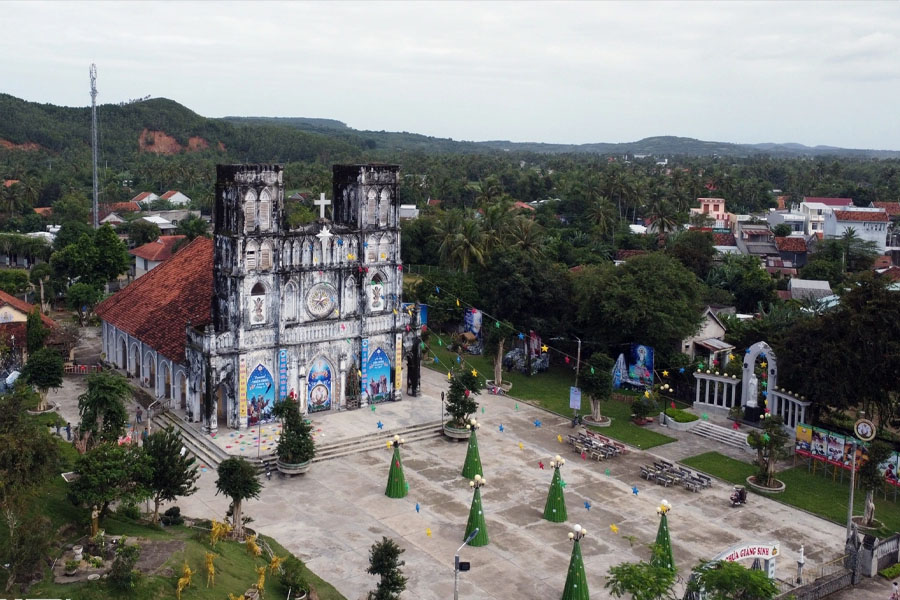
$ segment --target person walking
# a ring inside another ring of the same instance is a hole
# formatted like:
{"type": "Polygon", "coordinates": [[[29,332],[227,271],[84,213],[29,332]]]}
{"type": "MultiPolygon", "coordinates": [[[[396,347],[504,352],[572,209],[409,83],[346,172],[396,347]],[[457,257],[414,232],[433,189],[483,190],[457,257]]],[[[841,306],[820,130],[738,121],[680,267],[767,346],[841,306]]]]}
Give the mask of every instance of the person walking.
{"type": "Polygon", "coordinates": [[[900,600],[900,586],[896,580],[892,584],[892,592],[889,600],[900,600]]]}
{"type": "Polygon", "coordinates": [[[67,421],[66,428],[67,441],[71,441],[71,424],[67,421]]]}
{"type": "Polygon", "coordinates": [[[137,407],[136,416],[136,420],[138,424],[142,424],[142,417],[143,413],[142,408],[140,405],[137,407]]]}

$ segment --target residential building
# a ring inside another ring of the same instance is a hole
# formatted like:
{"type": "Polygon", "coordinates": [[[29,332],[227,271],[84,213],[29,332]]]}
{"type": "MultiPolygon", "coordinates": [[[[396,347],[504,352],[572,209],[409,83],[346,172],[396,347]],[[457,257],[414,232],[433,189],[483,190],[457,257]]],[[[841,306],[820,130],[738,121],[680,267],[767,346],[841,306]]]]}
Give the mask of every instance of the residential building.
{"type": "Polygon", "coordinates": [[[131,199],[131,203],[132,202],[142,205],[148,205],[155,201],[159,199],[159,196],[151,192],[141,192],[131,199]]]}
{"type": "Polygon", "coordinates": [[[859,238],[876,243],[879,253],[884,253],[887,246],[887,238],[889,226],[889,217],[883,208],[873,208],[848,207],[840,210],[836,209],[826,214],[824,225],[824,237],[833,239],[842,237],[848,230],[853,229],[859,238]]]}
{"type": "Polygon", "coordinates": [[[135,258],[133,275],[135,279],[139,278],[171,257],[175,253],[174,248],[180,241],[186,238],[182,235],[173,235],[171,236],[161,236],[156,240],[130,250],[129,253],[135,258]]]}
{"type": "Polygon", "coordinates": [[[799,212],[805,217],[807,234],[820,233],[824,232],[824,225],[825,215],[836,208],[846,208],[854,205],[851,198],[844,198],[805,197],[799,207],[799,212]]]}
{"type": "Polygon", "coordinates": [[[711,307],[707,306],[704,311],[700,327],[696,334],[682,340],[681,352],[688,355],[693,359],[699,355],[708,365],[721,364],[723,368],[727,361],[727,356],[734,347],[724,341],[726,327],[711,307]]]}
{"type": "Polygon", "coordinates": [[[788,282],[788,289],[791,293],[792,298],[798,300],[818,300],[833,295],[833,292],[828,281],[820,280],[810,280],[794,278],[788,282]]]}
{"type": "Polygon", "coordinates": [[[143,220],[156,224],[159,227],[160,231],[164,233],[176,230],[176,226],[166,219],[157,215],[152,215],[150,216],[142,217],[143,220]]]}
{"type": "Polygon", "coordinates": [[[769,229],[767,225],[763,224],[746,222],[737,222],[736,227],[735,235],[737,246],[742,253],[753,255],[762,258],[770,255],[777,256],[779,253],[774,241],[774,236],[769,229]]]}
{"type": "Polygon", "coordinates": [[[189,204],[191,201],[191,199],[181,192],[174,190],[169,190],[160,196],[160,199],[165,200],[174,205],[183,206],[189,204]]]}
{"type": "MultiPolygon", "coordinates": [[[[7,293],[0,290],[0,338],[4,339],[16,361],[24,362],[28,356],[24,352],[26,348],[26,324],[28,315],[34,310],[35,306],[7,293]]],[[[44,326],[50,329],[52,335],[58,332],[59,328],[55,321],[45,315],[41,314],[41,320],[44,326]]]]}
{"type": "Polygon", "coordinates": [[[802,236],[792,236],[787,237],[776,237],[775,242],[780,258],[791,266],[797,268],[801,268],[806,265],[808,252],[807,240],[802,236]]]}
{"type": "Polygon", "coordinates": [[[419,210],[415,204],[401,204],[399,208],[399,216],[400,220],[409,220],[416,219],[419,214],[419,210]]]}
{"type": "Polygon", "coordinates": [[[199,210],[176,209],[172,210],[154,211],[150,212],[145,216],[153,216],[163,218],[177,228],[180,222],[189,216],[200,217],[202,216],[199,210]]]}
{"type": "Polygon", "coordinates": [[[806,233],[806,216],[802,213],[783,210],[773,210],[768,213],[766,217],[767,222],[770,229],[774,229],[778,225],[785,224],[790,227],[792,233],[806,233]]]}
{"type": "Polygon", "coordinates": [[[697,198],[700,204],[699,208],[690,208],[691,215],[704,215],[708,217],[710,221],[710,226],[719,229],[732,229],[733,215],[727,212],[725,206],[725,200],[722,198],[697,198]]]}

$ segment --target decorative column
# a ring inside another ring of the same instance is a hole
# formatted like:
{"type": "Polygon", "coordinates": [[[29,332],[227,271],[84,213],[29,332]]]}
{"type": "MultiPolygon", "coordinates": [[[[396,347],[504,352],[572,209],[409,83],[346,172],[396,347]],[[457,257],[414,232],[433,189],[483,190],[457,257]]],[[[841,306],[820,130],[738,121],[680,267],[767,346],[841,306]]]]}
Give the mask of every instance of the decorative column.
{"type": "Polygon", "coordinates": [[[347,355],[342,353],[339,359],[340,387],[340,395],[338,409],[343,410],[346,406],[346,391],[347,369],[347,355]]]}
{"type": "Polygon", "coordinates": [[[565,464],[565,460],[556,454],[554,461],[549,462],[554,471],[547,498],[543,515],[543,518],[551,522],[559,523],[567,521],[567,513],[564,495],[564,490],[559,469],[565,464]]]}
{"type": "Polygon", "coordinates": [[[573,541],[573,548],[571,556],[566,580],[561,600],[590,600],[590,596],[582,557],[580,549],[580,541],[586,534],[586,530],[582,528],[579,524],[575,524],[574,531],[568,533],[568,538],[573,541]]]}
{"type": "Polygon", "coordinates": [[[477,475],[483,476],[482,464],[480,460],[479,450],[476,435],[476,431],[479,427],[478,422],[473,418],[466,427],[471,430],[471,434],[469,438],[467,453],[461,475],[467,478],[472,478],[477,475]]]}
{"type": "Polygon", "coordinates": [[[402,498],[407,495],[408,491],[402,467],[399,450],[400,446],[406,442],[397,435],[395,435],[392,442],[387,442],[387,448],[393,448],[393,455],[389,473],[388,481],[385,493],[389,498],[402,498]]]}
{"type": "Polygon", "coordinates": [[[674,571],[675,567],[667,521],[667,513],[672,509],[670,504],[667,500],[663,500],[657,510],[660,520],[658,531],[652,557],[650,561],[653,566],[664,568],[674,571]]]}
{"type": "Polygon", "coordinates": [[[302,414],[308,414],[307,395],[306,374],[305,367],[302,363],[302,359],[298,359],[298,383],[300,390],[299,397],[299,409],[302,414]]]}
{"type": "Polygon", "coordinates": [[[471,533],[477,528],[479,533],[468,543],[472,546],[484,546],[488,544],[489,540],[485,521],[483,513],[482,502],[480,490],[486,483],[485,479],[479,475],[475,475],[469,486],[474,489],[473,499],[463,540],[468,539],[471,533]]]}

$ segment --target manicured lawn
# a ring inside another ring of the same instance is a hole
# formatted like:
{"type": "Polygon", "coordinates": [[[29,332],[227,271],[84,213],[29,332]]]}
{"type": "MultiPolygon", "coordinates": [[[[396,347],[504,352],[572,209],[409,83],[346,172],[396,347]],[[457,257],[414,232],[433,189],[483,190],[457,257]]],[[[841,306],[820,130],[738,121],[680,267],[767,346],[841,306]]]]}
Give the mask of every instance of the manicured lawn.
{"type": "MultiPolygon", "coordinates": [[[[569,407],[569,388],[575,384],[574,368],[568,366],[552,365],[547,371],[530,377],[520,373],[503,371],[503,380],[513,383],[510,395],[561,415],[571,417],[572,411],[569,407]]],[[[601,406],[601,414],[613,418],[611,427],[596,429],[603,434],[640,448],[645,449],[675,441],[674,439],[636,425],[630,421],[631,410],[629,404],[611,399],[601,406]]],[[[423,360],[426,366],[442,373],[447,373],[447,367],[457,365],[457,354],[446,350],[451,337],[432,333],[429,343],[431,354],[423,360]],[[434,356],[440,361],[434,364],[434,356]]],[[[467,370],[476,369],[480,375],[493,379],[493,367],[492,356],[464,354],[461,363],[467,370]]],[[[590,408],[588,399],[583,397],[581,414],[585,414],[590,408]]]]}
{"type": "MultiPolygon", "coordinates": [[[[847,512],[847,504],[849,497],[849,473],[845,473],[843,483],[839,478],[833,481],[830,469],[827,477],[820,467],[814,475],[804,464],[799,465],[778,473],[776,477],[788,486],[783,494],[770,497],[775,500],[802,509],[839,524],[846,524],[847,512]]],[[[735,484],[745,484],[746,477],[754,474],[756,470],[753,465],[727,457],[716,452],[708,452],[680,461],[686,465],[735,484]]],[[[893,490],[889,490],[886,499],[880,491],[875,495],[876,518],[884,523],[883,534],[887,535],[900,529],[900,502],[893,502],[893,490]]],[[[857,488],[854,497],[854,514],[862,514],[864,507],[865,490],[857,488]]]]}

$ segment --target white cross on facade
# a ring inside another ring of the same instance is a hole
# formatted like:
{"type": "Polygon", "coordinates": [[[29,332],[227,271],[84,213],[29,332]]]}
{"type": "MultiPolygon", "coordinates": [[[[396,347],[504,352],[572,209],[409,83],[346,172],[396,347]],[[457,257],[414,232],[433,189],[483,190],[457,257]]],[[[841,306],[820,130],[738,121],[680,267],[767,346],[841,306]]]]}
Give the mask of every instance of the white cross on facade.
{"type": "Polygon", "coordinates": [[[326,199],[325,194],[321,192],[319,200],[314,201],[314,205],[318,206],[320,209],[320,219],[325,219],[325,207],[330,205],[331,201],[326,199]]]}

